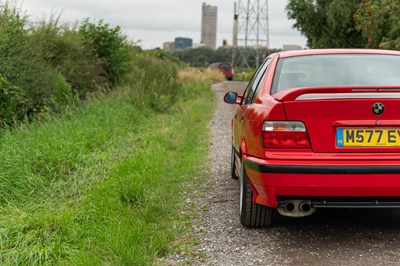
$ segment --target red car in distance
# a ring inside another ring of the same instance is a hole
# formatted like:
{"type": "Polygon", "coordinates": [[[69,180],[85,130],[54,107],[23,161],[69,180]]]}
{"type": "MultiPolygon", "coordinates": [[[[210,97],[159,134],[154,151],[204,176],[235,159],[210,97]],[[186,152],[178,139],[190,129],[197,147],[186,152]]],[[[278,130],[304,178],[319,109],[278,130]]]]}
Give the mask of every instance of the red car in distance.
{"type": "Polygon", "coordinates": [[[209,65],[209,68],[218,70],[219,71],[224,74],[225,78],[228,80],[233,80],[234,73],[234,69],[232,63],[226,62],[217,62],[215,63],[211,63],[213,64],[209,65]]]}
{"type": "Polygon", "coordinates": [[[232,121],[232,144],[231,171],[232,177],[240,179],[240,220],[243,225],[249,227],[267,227],[272,225],[275,209],[281,216],[300,217],[311,215],[319,208],[400,208],[400,52],[395,51],[356,49],[327,49],[283,52],[271,54],[258,69],[242,95],[232,92],[227,93],[224,98],[225,102],[238,105],[232,121]]]}

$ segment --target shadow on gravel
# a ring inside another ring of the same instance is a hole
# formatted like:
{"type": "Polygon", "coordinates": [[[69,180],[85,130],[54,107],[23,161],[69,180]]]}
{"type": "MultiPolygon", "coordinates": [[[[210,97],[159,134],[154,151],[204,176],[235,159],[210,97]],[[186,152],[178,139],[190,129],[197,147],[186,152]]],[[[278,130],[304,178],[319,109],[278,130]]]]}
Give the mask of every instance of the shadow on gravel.
{"type": "Polygon", "coordinates": [[[396,230],[396,232],[400,232],[400,210],[386,209],[319,209],[317,213],[312,216],[304,218],[288,218],[277,215],[276,220],[275,227],[285,227],[300,226],[311,230],[315,230],[321,227],[325,228],[328,227],[340,229],[342,230],[346,228],[352,228],[356,227],[362,229],[383,229],[396,230]]]}
{"type": "Polygon", "coordinates": [[[324,209],[318,211],[315,215],[305,218],[287,218],[278,216],[273,228],[264,230],[267,235],[274,235],[274,241],[280,248],[277,249],[277,253],[291,260],[284,264],[293,265],[317,265],[322,262],[322,265],[399,265],[400,261],[399,257],[400,237],[400,210],[378,209],[324,209]]]}

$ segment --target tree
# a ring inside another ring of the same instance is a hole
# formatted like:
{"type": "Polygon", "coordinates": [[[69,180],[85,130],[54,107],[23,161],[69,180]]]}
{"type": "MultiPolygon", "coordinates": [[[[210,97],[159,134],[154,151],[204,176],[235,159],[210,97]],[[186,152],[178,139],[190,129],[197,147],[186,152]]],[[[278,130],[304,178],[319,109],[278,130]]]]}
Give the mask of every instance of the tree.
{"type": "Polygon", "coordinates": [[[307,39],[307,43],[310,48],[335,48],[358,47],[365,47],[365,40],[360,32],[355,28],[354,15],[361,0],[350,1],[346,0],[290,0],[285,8],[289,19],[295,20],[293,27],[299,30],[307,39]]]}
{"type": "Polygon", "coordinates": [[[400,2],[396,0],[369,0],[364,3],[360,4],[354,16],[356,23],[356,28],[361,31],[363,36],[367,39],[367,47],[372,48],[391,49],[400,50],[400,2]]]}

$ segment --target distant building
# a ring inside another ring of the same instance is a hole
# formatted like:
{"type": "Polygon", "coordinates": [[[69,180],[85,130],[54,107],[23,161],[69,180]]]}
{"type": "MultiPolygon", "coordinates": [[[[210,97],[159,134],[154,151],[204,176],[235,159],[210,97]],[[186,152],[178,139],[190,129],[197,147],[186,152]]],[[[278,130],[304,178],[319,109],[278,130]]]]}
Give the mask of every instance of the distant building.
{"type": "Polygon", "coordinates": [[[164,51],[172,53],[174,50],[174,44],[176,43],[172,42],[164,42],[163,45],[163,49],[164,51]]]}
{"type": "Polygon", "coordinates": [[[289,44],[285,44],[284,43],[283,48],[282,50],[286,51],[297,50],[302,50],[302,47],[298,45],[289,44]]]}
{"type": "Polygon", "coordinates": [[[201,43],[194,43],[193,46],[193,48],[198,48],[206,46],[205,44],[201,43]]]}
{"type": "Polygon", "coordinates": [[[208,5],[205,3],[203,3],[202,8],[202,16],[201,37],[201,42],[211,48],[216,49],[217,25],[217,7],[215,6],[208,5]]]}
{"type": "Polygon", "coordinates": [[[174,46],[174,50],[182,50],[188,48],[192,48],[193,44],[193,40],[189,38],[180,37],[176,37],[178,38],[175,38],[174,46]]]}

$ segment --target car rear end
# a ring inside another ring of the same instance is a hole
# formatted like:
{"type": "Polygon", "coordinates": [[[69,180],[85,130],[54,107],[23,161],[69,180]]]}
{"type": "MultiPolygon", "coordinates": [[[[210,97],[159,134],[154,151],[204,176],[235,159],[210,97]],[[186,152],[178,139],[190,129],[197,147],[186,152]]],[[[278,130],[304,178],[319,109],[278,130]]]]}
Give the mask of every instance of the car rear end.
{"type": "Polygon", "coordinates": [[[234,69],[232,64],[228,62],[222,62],[218,64],[218,68],[224,75],[227,80],[232,80],[233,78],[234,73],[234,69]]]}
{"type": "Polygon", "coordinates": [[[327,53],[323,51],[319,53],[297,56],[283,56],[278,60],[272,85],[267,97],[272,97],[276,105],[281,105],[284,111],[277,115],[268,115],[262,123],[259,147],[244,155],[243,160],[253,188],[253,198],[256,203],[272,207],[277,207],[281,214],[289,216],[303,216],[313,213],[316,208],[400,208],[400,53],[390,52],[357,50],[327,53]]]}

